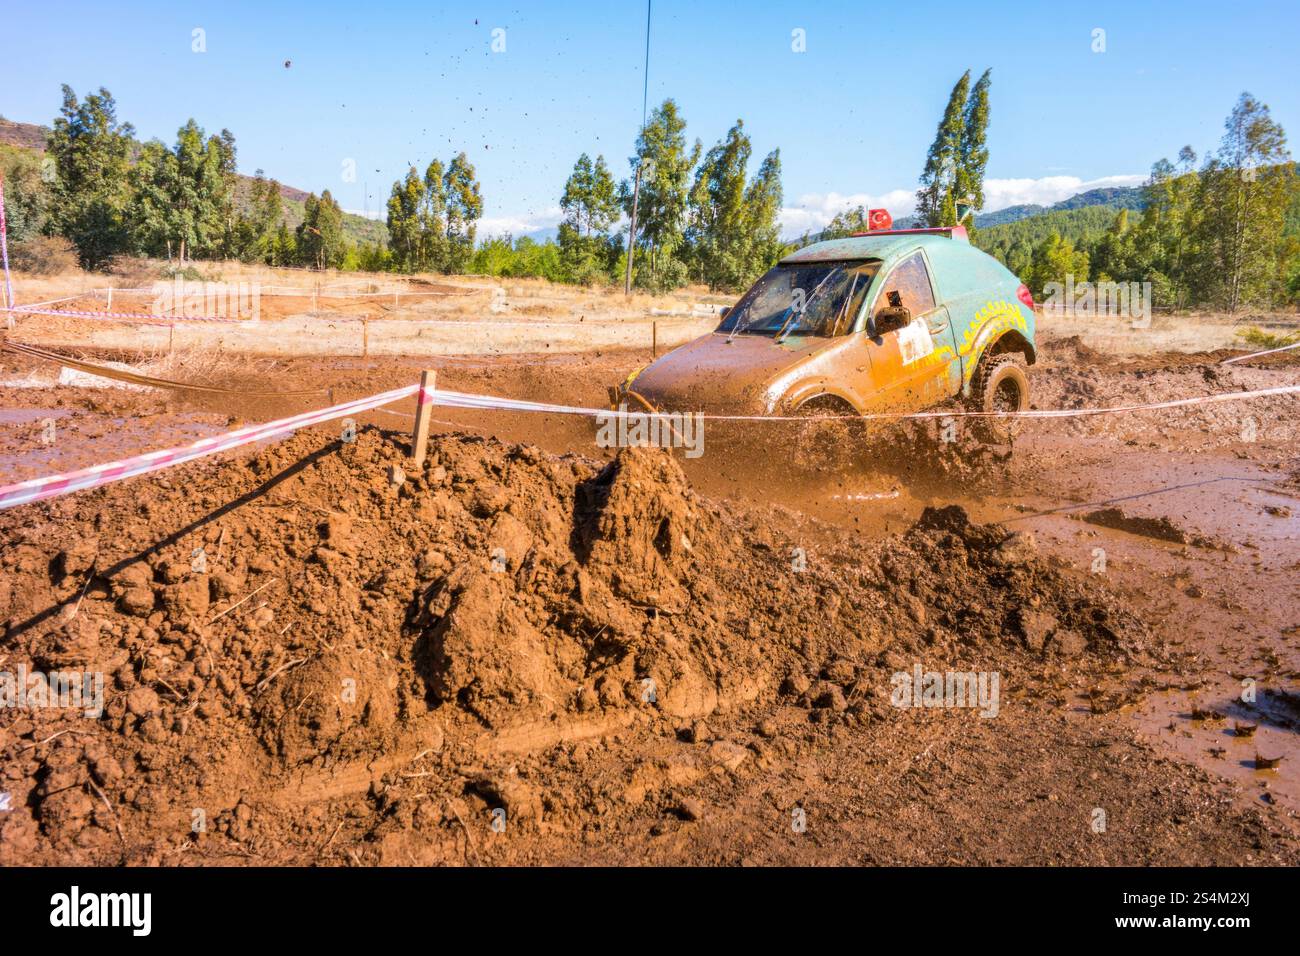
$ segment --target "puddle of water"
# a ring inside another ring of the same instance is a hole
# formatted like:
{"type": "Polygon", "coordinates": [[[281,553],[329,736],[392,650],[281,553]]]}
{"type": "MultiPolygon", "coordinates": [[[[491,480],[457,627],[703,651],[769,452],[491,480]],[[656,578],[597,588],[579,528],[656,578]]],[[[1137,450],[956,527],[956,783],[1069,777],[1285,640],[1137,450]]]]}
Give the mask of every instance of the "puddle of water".
{"type": "MultiPolygon", "coordinates": [[[[30,441],[10,441],[0,452],[0,485],[44,475],[70,471],[155,450],[183,445],[227,430],[224,424],[215,424],[212,415],[204,413],[183,413],[168,419],[151,420],[146,429],[138,428],[139,422],[127,418],[88,415],[78,416],[72,425],[58,429],[53,444],[45,444],[36,436],[30,441]]],[[[36,420],[69,413],[65,410],[48,410],[24,409],[20,412],[37,412],[36,420]]]]}
{"type": "Polygon", "coordinates": [[[1148,696],[1133,714],[1139,729],[1198,766],[1240,785],[1248,799],[1300,812],[1300,760],[1297,753],[1300,719],[1262,685],[1252,705],[1241,701],[1242,686],[1218,681],[1193,693],[1181,690],[1158,691],[1148,696]],[[1256,769],[1255,755],[1267,758],[1284,757],[1276,769],[1256,769]],[[1223,719],[1192,719],[1193,708],[1222,714],[1223,719]],[[1248,737],[1236,734],[1236,726],[1257,727],[1248,737]]]}

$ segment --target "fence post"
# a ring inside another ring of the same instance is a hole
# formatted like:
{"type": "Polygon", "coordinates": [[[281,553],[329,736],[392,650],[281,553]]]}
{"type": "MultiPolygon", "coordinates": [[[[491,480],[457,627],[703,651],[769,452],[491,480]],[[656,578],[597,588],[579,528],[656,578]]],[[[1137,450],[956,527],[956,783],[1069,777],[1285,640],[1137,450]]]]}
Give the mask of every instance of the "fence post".
{"type": "Polygon", "coordinates": [[[363,315],[362,319],[363,325],[363,358],[368,358],[368,315],[363,315]]]}
{"type": "Polygon", "coordinates": [[[412,451],[413,465],[418,469],[423,466],[427,452],[432,403],[432,398],[428,393],[436,388],[436,372],[432,370],[425,370],[421,372],[420,386],[417,395],[412,451]]]}
{"type": "Polygon", "coordinates": [[[652,321],[652,358],[657,358],[657,320],[652,321]]]}
{"type": "Polygon", "coordinates": [[[110,285],[107,290],[107,311],[111,313],[113,308],[112,304],[113,290],[112,286],[110,285]]]}

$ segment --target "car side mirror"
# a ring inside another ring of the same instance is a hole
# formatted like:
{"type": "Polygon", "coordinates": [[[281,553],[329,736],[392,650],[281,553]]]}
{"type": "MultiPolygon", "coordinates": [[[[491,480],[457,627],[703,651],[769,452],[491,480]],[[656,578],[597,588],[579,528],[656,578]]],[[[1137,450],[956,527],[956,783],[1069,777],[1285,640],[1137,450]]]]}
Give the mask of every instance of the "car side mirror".
{"type": "Polygon", "coordinates": [[[724,306],[719,308],[718,315],[720,321],[724,321],[731,310],[731,307],[724,306]]]}
{"type": "Polygon", "coordinates": [[[874,330],[876,335],[880,335],[903,328],[911,322],[912,316],[909,309],[904,306],[887,306],[877,312],[874,318],[874,330]]]}

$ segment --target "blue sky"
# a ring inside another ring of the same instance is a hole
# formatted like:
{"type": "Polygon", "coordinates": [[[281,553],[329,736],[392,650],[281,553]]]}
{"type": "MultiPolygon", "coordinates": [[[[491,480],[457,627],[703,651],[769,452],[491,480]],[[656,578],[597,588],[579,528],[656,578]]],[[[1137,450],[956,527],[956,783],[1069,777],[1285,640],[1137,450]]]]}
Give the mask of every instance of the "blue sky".
{"type": "MultiPolygon", "coordinates": [[[[1300,135],[1300,10],[1289,2],[964,3],[740,3],[709,0],[654,0],[649,78],[650,104],[672,95],[706,148],[743,117],[757,157],[781,147],[787,233],[818,226],[845,205],[872,201],[904,214],[949,90],[963,70],[993,67],[988,209],[1025,201],[1052,202],[1095,184],[1138,182],[1153,161],[1189,143],[1200,153],[1217,144],[1224,119],[1241,90],[1252,91],[1293,135],[1300,135]],[[794,30],[804,30],[806,52],[792,51],[794,30]],[[1095,29],[1105,30],[1105,52],[1093,52],[1095,29]]],[[[379,210],[405,167],[466,150],[484,187],[486,231],[541,229],[558,221],[558,196],[579,152],[603,153],[621,175],[641,118],[645,5],[642,1],[482,2],[147,3],[28,3],[12,5],[5,15],[6,54],[0,62],[0,113],[11,119],[49,124],[58,111],[61,82],[79,93],[105,85],[140,135],[170,141],[191,115],[210,132],[227,126],[236,134],[241,172],[260,169],[288,184],[319,192],[328,187],[348,210],[379,210]],[[207,52],[192,52],[194,29],[203,29],[207,52]],[[505,52],[492,52],[495,29],[504,29],[505,52]],[[347,160],[355,161],[355,182],[345,178],[347,160]]]]}

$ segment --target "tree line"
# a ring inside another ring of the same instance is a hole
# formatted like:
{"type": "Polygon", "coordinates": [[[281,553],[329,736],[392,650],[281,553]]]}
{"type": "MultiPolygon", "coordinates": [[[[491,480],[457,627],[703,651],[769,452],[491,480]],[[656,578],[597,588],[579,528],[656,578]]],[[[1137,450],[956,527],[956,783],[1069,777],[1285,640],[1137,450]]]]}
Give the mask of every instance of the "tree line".
{"type": "Polygon", "coordinates": [[[482,216],[483,202],[474,169],[462,151],[445,166],[438,160],[431,161],[422,177],[415,167],[410,167],[405,178],[394,183],[387,205],[388,249],[387,267],[404,272],[430,271],[446,273],[465,272],[474,255],[477,220],[482,216]]]}
{"type": "Polygon", "coordinates": [[[1150,282],[1154,304],[1176,308],[1210,306],[1232,312],[1251,306],[1270,308],[1300,303],[1300,189],[1283,128],[1271,117],[1268,105],[1243,92],[1227,118],[1220,146],[1200,163],[1191,146],[1184,146],[1175,161],[1160,159],[1144,185],[1142,210],[1080,209],[1061,211],[992,227],[977,236],[976,242],[1017,273],[1038,296],[1049,283],[1082,282],[1150,282]]]}
{"type": "Polygon", "coordinates": [[[653,110],[636,139],[626,178],[617,179],[604,156],[581,153],[565,183],[559,202],[563,215],[556,240],[502,237],[487,241],[474,253],[473,270],[485,274],[544,277],[552,280],[590,284],[622,282],[627,266],[627,235],[635,205],[636,230],[632,250],[634,287],[658,293],[696,281],[718,290],[740,291],[765,271],[789,248],[779,238],[779,216],[782,200],[780,153],[776,149],[763,158],[751,176],[752,144],[741,119],[706,152],[700,139],[688,144],[685,120],[676,102],[669,97],[653,110]]]}
{"type": "Polygon", "coordinates": [[[300,223],[290,228],[280,184],[259,172],[250,182],[237,177],[235,136],[227,129],[209,135],[192,119],[182,125],[170,147],[157,139],[140,144],[130,123],[119,120],[113,95],[103,87],[81,99],[65,84],[60,112],[47,136],[45,157],[35,161],[6,150],[5,158],[12,237],[17,245],[39,236],[66,239],[83,268],[95,269],[122,255],[165,258],[183,268],[192,260],[225,259],[321,269],[361,266],[378,258],[375,250],[348,243],[344,235],[342,210],[328,190],[305,198],[300,223]]]}
{"type": "MultiPolygon", "coordinates": [[[[782,197],[780,151],[772,150],[751,173],[753,149],[742,119],[706,151],[701,140],[687,141],[685,118],[671,97],[655,108],[639,132],[622,179],[601,155],[580,154],[562,189],[558,236],[545,242],[506,236],[477,241],[484,200],[473,166],[462,151],[445,164],[436,158],[393,184],[387,204],[387,243],[349,241],[341,208],[327,189],[291,209],[275,179],[237,176],[235,136],[227,130],[208,135],[192,118],[178,130],[174,144],[137,141],[132,125],[119,120],[113,96],[103,88],[80,99],[64,85],[62,107],[47,137],[45,157],[1,146],[10,233],[17,246],[42,235],[69,242],[82,266],[97,269],[120,254],[164,258],[181,266],[195,259],[233,259],[279,266],[531,276],[582,284],[621,283],[627,266],[628,225],[636,208],[632,278],[636,287],[657,293],[693,282],[728,291],[740,291],[793,247],[869,229],[865,207],[843,210],[822,232],[783,244],[778,233],[782,197]]],[[[1220,146],[1199,164],[1191,147],[1153,165],[1140,210],[1088,207],[1056,211],[977,230],[974,216],[983,207],[991,85],[988,69],[973,84],[968,70],[953,87],[919,178],[915,220],[927,226],[966,225],[974,242],[1001,260],[1039,295],[1053,282],[1150,282],[1156,304],[1178,307],[1211,305],[1229,310],[1300,302],[1300,191],[1283,130],[1263,103],[1244,92],[1229,115],[1220,146]]]]}

